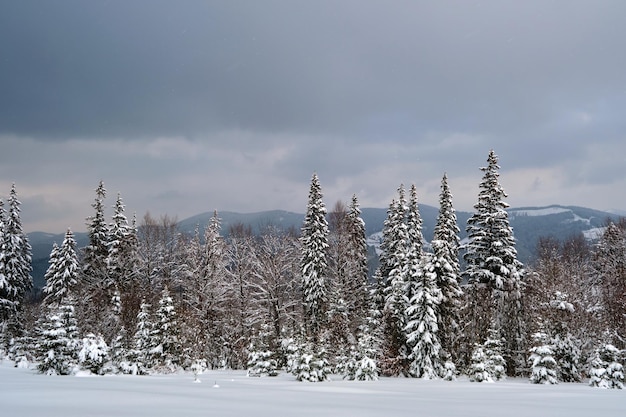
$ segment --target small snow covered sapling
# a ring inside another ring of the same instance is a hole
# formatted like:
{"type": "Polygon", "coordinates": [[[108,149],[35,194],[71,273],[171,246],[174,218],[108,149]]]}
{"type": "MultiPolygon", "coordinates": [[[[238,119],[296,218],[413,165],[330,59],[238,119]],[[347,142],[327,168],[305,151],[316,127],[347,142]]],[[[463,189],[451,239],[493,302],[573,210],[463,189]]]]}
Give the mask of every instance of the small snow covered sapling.
{"type": "Polygon", "coordinates": [[[102,336],[89,333],[82,341],[82,345],[78,355],[79,363],[82,368],[89,371],[94,374],[99,375],[103,375],[106,371],[105,366],[108,360],[108,347],[102,336]]]}
{"type": "Polygon", "coordinates": [[[605,344],[596,350],[590,365],[590,386],[595,387],[609,389],[623,389],[624,375],[623,370],[623,366],[619,361],[620,352],[617,348],[610,344],[605,344]]]}
{"type": "Polygon", "coordinates": [[[486,361],[487,361],[482,345],[476,345],[472,354],[470,366],[468,372],[469,380],[472,382],[487,382],[491,383],[494,382],[492,378],[487,369],[486,361]]]}
{"type": "Polygon", "coordinates": [[[533,337],[538,345],[531,348],[529,360],[532,372],[530,378],[530,382],[537,384],[557,384],[557,363],[554,357],[554,347],[546,342],[547,340],[547,335],[542,332],[538,332],[533,335],[533,337]]]}

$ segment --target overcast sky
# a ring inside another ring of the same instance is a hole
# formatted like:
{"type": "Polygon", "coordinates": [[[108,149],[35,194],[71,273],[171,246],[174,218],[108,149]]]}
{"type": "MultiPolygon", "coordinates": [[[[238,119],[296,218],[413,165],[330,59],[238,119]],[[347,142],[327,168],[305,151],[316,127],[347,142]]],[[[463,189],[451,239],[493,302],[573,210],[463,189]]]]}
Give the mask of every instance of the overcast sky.
{"type": "Polygon", "coordinates": [[[626,211],[626,1],[365,1],[264,1],[117,1],[17,0],[0,2],[0,196],[6,197],[14,181],[22,204],[22,220],[27,231],[84,231],[99,180],[104,180],[110,207],[120,191],[130,218],[132,213],[176,216],[179,220],[208,210],[250,212],[273,209],[305,212],[311,175],[317,171],[328,208],[338,200],[348,201],[355,192],[363,207],[387,207],[400,183],[417,185],[421,203],[437,205],[441,176],[447,171],[457,210],[472,211],[489,150],[493,148],[500,158],[502,184],[512,206],[561,204],[626,211]]]}

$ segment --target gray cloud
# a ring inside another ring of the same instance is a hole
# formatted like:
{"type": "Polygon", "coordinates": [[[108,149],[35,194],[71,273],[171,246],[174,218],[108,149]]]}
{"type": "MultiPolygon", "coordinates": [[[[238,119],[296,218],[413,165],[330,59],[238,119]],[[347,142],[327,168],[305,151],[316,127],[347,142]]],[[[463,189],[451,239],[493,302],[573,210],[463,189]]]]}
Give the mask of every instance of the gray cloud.
{"type": "Polygon", "coordinates": [[[447,170],[461,208],[470,210],[488,150],[493,147],[501,157],[503,180],[514,204],[575,204],[605,208],[626,206],[626,201],[606,188],[623,186],[626,95],[624,1],[547,1],[425,2],[309,1],[129,1],[123,2],[66,0],[43,2],[25,0],[0,4],[0,165],[1,185],[13,181],[24,184],[25,194],[53,212],[55,198],[68,199],[67,213],[90,204],[92,190],[101,178],[127,195],[128,207],[189,215],[204,209],[253,210],[279,207],[302,211],[311,173],[318,171],[328,199],[348,198],[353,191],[360,194],[365,205],[385,206],[400,182],[419,184],[423,201],[435,205],[440,176],[447,170]],[[53,197],[63,188],[68,197],[53,197]],[[87,189],[87,195],[70,197],[87,189]]]}

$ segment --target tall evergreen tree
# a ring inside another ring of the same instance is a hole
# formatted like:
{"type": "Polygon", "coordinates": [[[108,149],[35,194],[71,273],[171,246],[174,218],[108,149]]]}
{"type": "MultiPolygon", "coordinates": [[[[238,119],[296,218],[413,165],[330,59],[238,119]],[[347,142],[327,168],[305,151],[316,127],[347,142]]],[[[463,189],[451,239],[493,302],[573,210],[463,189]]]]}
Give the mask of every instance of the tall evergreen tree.
{"type": "Polygon", "coordinates": [[[326,252],[329,246],[328,240],[329,232],[328,223],[326,217],[326,208],[323,202],[321,188],[317,174],[313,174],[311,181],[308,204],[305,219],[301,231],[301,238],[302,250],[301,261],[303,304],[305,315],[305,321],[307,330],[316,343],[324,324],[328,301],[327,264],[326,252]]]}
{"type": "Polygon", "coordinates": [[[419,265],[415,262],[408,264],[408,246],[409,242],[407,221],[407,205],[404,187],[402,184],[398,189],[398,199],[391,202],[386,220],[384,224],[381,260],[381,264],[377,273],[378,285],[378,296],[384,300],[381,318],[383,331],[382,349],[381,372],[386,375],[393,375],[406,374],[407,370],[406,356],[407,357],[405,328],[406,324],[407,290],[407,274],[410,269],[419,265]]]}
{"type": "Polygon", "coordinates": [[[127,247],[127,240],[132,231],[124,212],[125,208],[120,194],[118,193],[117,199],[114,208],[114,212],[111,225],[108,230],[106,266],[107,270],[107,278],[106,287],[110,289],[117,287],[118,288],[124,287],[127,273],[125,266],[125,262],[129,257],[130,253],[127,247]]]}
{"type": "MultiPolygon", "coordinates": [[[[506,209],[509,205],[503,200],[507,196],[499,181],[499,168],[497,155],[491,150],[488,157],[488,166],[480,169],[484,172],[477,203],[474,207],[476,211],[467,221],[468,243],[463,247],[466,251],[464,258],[468,264],[465,273],[470,285],[475,288],[469,293],[474,297],[469,301],[478,310],[484,305],[490,306],[487,316],[490,320],[494,320],[496,328],[500,331],[507,343],[506,350],[509,372],[514,373],[517,366],[524,366],[523,350],[523,335],[521,319],[521,280],[524,266],[518,261],[513,232],[510,226],[506,209]],[[483,299],[486,294],[490,299],[483,299]]],[[[479,332],[471,342],[475,343],[486,338],[485,318],[473,312],[473,319],[479,332]]]]}
{"type": "Polygon", "coordinates": [[[437,285],[437,266],[432,254],[425,254],[421,265],[414,275],[415,284],[406,310],[407,324],[404,330],[407,334],[407,344],[410,350],[408,357],[409,361],[409,372],[412,376],[427,379],[437,378],[442,375],[443,367],[440,353],[441,347],[439,337],[438,312],[442,297],[441,292],[437,285]]]}
{"type": "Polygon", "coordinates": [[[96,190],[96,197],[92,206],[95,211],[94,215],[87,218],[87,230],[89,239],[89,243],[84,249],[82,260],[83,270],[81,271],[86,282],[97,288],[103,286],[106,279],[107,273],[106,260],[108,256],[108,251],[109,232],[104,213],[104,200],[106,197],[106,191],[103,181],[100,181],[96,190]]]}
{"type": "Polygon", "coordinates": [[[368,248],[366,238],[365,224],[362,218],[358,200],[356,195],[353,195],[348,211],[348,225],[349,235],[348,248],[349,258],[348,274],[350,278],[350,292],[353,297],[348,306],[348,310],[351,317],[355,317],[352,323],[353,332],[357,330],[361,325],[365,324],[364,318],[367,316],[369,307],[368,272],[368,248]]]}
{"type": "Polygon", "coordinates": [[[45,302],[50,303],[62,304],[67,297],[71,294],[78,281],[79,267],[76,250],[76,243],[72,231],[68,228],[61,246],[57,247],[56,242],[50,254],[49,267],[45,275],[46,283],[42,291],[46,294],[45,302]]]}
{"type": "Polygon", "coordinates": [[[27,237],[23,230],[20,216],[21,208],[20,210],[21,202],[18,200],[15,185],[13,183],[8,200],[9,209],[6,218],[3,243],[3,262],[5,286],[9,303],[14,313],[17,313],[21,308],[25,294],[31,289],[33,284],[31,275],[32,267],[31,263],[32,257],[32,250],[27,237]]]}
{"type": "Polygon", "coordinates": [[[21,204],[18,199],[15,185],[13,183],[8,200],[8,214],[0,208],[0,234],[0,322],[1,328],[0,335],[5,345],[15,338],[21,337],[23,332],[22,309],[26,293],[32,289],[33,283],[31,275],[32,267],[32,250],[27,237],[23,230],[20,216],[21,204]]]}
{"type": "Polygon", "coordinates": [[[51,375],[68,375],[73,372],[78,363],[78,359],[79,343],[77,321],[74,315],[74,309],[72,299],[66,299],[65,303],[59,305],[55,304],[48,306],[49,310],[38,330],[38,336],[35,348],[38,362],[37,368],[39,372],[51,375]]]}
{"type": "Polygon", "coordinates": [[[156,319],[151,334],[151,344],[152,348],[150,352],[153,359],[153,365],[161,370],[170,371],[174,371],[179,362],[181,352],[179,336],[180,330],[176,317],[177,316],[172,297],[170,295],[169,290],[166,286],[162,291],[159,306],[156,312],[156,319]]]}
{"type": "Polygon", "coordinates": [[[460,230],[457,221],[456,213],[452,201],[453,197],[448,184],[447,174],[444,174],[441,184],[441,190],[439,198],[439,210],[434,232],[433,240],[445,242],[447,253],[446,257],[450,265],[453,269],[453,273],[457,276],[457,281],[460,281],[459,251],[460,245],[460,240],[459,236],[460,230]]]}
{"type": "Polygon", "coordinates": [[[458,346],[460,335],[460,309],[463,293],[460,287],[461,275],[460,277],[459,253],[460,241],[459,234],[460,230],[458,226],[455,210],[452,201],[452,195],[448,183],[447,175],[444,174],[441,183],[441,189],[439,199],[439,210],[434,232],[433,240],[431,244],[437,265],[437,287],[442,291],[442,298],[440,306],[440,330],[442,349],[455,361],[459,355],[458,346]]]}

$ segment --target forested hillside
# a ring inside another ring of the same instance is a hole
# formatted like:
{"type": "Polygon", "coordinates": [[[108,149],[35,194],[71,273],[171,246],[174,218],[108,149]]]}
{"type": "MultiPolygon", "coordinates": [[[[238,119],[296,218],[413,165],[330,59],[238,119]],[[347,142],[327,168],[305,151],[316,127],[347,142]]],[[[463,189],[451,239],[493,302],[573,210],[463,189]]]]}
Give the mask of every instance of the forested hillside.
{"type": "Polygon", "coordinates": [[[71,229],[51,249],[42,297],[29,297],[32,249],[21,228],[15,188],[0,215],[3,247],[0,260],[1,352],[18,363],[35,363],[40,373],[70,374],[80,367],[96,374],[115,373],[145,374],[174,372],[178,369],[228,368],[247,369],[251,375],[271,376],[281,371],[292,372],[299,380],[322,381],[335,372],[351,379],[375,379],[380,375],[452,379],[464,372],[473,381],[494,381],[510,375],[526,375],[536,384],[588,379],[597,386],[619,387],[626,333],[626,221],[610,222],[576,208],[555,207],[508,210],[495,153],[490,151],[473,213],[461,224],[453,205],[453,196],[445,175],[442,179],[439,206],[435,214],[421,208],[415,186],[400,185],[384,216],[377,247],[378,267],[370,274],[367,217],[381,216],[381,211],[362,212],[356,195],[327,209],[317,173],[312,176],[305,216],[282,212],[256,216],[255,222],[234,215],[227,226],[217,211],[205,225],[202,216],[179,223],[170,217],[128,219],[121,195],[116,196],[110,221],[103,215],[108,193],[101,181],[88,220],[87,245],[79,246],[71,229]],[[537,261],[526,264],[519,258],[512,221],[520,223],[548,218],[541,229],[549,236],[537,240],[537,261]],[[578,223],[600,228],[593,244],[576,229],[578,223]],[[551,224],[562,225],[572,233],[565,239],[550,238],[551,224]],[[423,218],[426,212],[435,217],[431,227],[423,218]]]}

